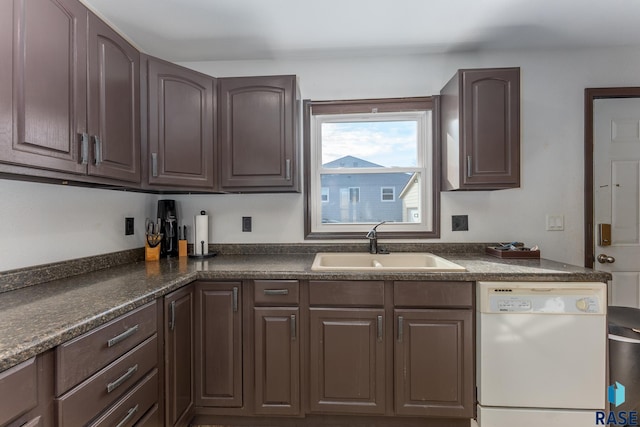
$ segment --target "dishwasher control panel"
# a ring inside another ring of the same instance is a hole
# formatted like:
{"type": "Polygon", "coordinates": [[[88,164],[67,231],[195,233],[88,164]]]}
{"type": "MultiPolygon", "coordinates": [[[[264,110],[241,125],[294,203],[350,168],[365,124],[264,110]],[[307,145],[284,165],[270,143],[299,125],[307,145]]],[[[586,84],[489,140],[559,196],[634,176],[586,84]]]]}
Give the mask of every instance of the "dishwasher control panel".
{"type": "Polygon", "coordinates": [[[487,282],[479,282],[479,299],[478,310],[487,313],[510,313],[585,314],[606,314],[606,285],[602,283],[580,283],[581,287],[570,283],[549,283],[519,282],[515,283],[487,282]],[[586,284],[594,286],[585,288],[586,284]]]}

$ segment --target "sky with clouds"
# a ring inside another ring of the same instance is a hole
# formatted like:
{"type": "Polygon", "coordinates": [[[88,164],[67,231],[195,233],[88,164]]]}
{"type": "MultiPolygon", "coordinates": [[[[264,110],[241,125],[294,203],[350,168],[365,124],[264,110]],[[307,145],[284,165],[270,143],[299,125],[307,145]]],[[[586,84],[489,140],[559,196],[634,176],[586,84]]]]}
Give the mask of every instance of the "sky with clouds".
{"type": "Polygon", "coordinates": [[[413,121],[380,121],[374,122],[322,123],[322,163],[324,164],[348,155],[356,157],[387,167],[411,167],[417,165],[417,123],[413,121]]]}

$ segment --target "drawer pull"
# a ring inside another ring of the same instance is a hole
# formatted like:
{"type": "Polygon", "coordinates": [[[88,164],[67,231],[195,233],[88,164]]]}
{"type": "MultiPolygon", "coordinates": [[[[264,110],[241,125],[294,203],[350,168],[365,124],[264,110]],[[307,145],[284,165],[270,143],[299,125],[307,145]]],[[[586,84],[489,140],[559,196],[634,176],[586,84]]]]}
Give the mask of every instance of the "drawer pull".
{"type": "Polygon", "coordinates": [[[129,410],[127,414],[116,426],[117,427],[122,427],[128,423],[134,416],[137,411],[138,411],[139,406],[137,403],[137,405],[129,410]]]}
{"type": "Polygon", "coordinates": [[[124,340],[135,334],[138,330],[140,325],[136,325],[121,334],[110,339],[109,339],[107,343],[108,347],[112,347],[124,340]]]}
{"type": "Polygon", "coordinates": [[[287,289],[265,289],[264,291],[264,295],[271,296],[287,295],[289,294],[289,290],[287,289]]]}
{"type": "Polygon", "coordinates": [[[107,393],[110,393],[116,389],[129,379],[136,373],[138,369],[138,365],[137,364],[126,370],[128,371],[119,378],[113,382],[108,384],[107,387],[107,393]]]}

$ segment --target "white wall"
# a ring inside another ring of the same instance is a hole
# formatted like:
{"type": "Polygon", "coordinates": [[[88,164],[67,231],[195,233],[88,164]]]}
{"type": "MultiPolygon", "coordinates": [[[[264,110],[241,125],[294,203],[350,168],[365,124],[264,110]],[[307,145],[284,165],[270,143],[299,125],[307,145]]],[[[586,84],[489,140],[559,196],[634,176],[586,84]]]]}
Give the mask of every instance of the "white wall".
{"type": "MultiPolygon", "coordinates": [[[[317,100],[435,95],[458,68],[517,66],[522,67],[522,187],[518,189],[484,192],[442,193],[442,242],[464,242],[521,240],[528,244],[539,244],[544,257],[579,265],[583,262],[583,104],[585,87],[640,86],[640,48],[628,49],[574,50],[472,53],[374,58],[347,58],[330,60],[244,61],[185,63],[188,67],[219,77],[241,75],[294,74],[299,75],[303,98],[317,100]],[[565,231],[545,232],[545,214],[564,214],[565,231]],[[451,215],[469,214],[469,232],[451,232],[451,215]]],[[[154,215],[158,198],[177,199],[181,222],[191,225],[193,216],[203,208],[212,216],[210,243],[230,243],[303,242],[303,196],[299,194],[241,195],[193,195],[159,196],[108,190],[77,188],[0,180],[0,271],[143,246],[143,218],[154,215]],[[124,216],[135,216],[136,232],[134,236],[124,236],[124,216]],[[241,233],[241,216],[253,216],[253,233],[241,233]]]]}
{"type": "MultiPolygon", "coordinates": [[[[268,74],[297,74],[304,99],[319,100],[436,95],[458,68],[521,66],[522,164],[521,188],[489,192],[442,192],[442,242],[486,242],[520,240],[530,245],[539,244],[544,257],[582,266],[584,257],[583,236],[584,89],[588,87],[640,86],[640,48],[602,49],[443,54],[439,55],[375,58],[347,58],[328,60],[239,61],[183,63],[183,65],[217,77],[268,74]],[[562,214],[565,220],[565,231],[545,231],[546,214],[562,214]],[[469,214],[469,232],[451,232],[451,215],[469,214]]],[[[213,215],[210,242],[303,242],[303,195],[226,195],[211,197],[177,196],[185,213],[189,217],[204,208],[213,215]],[[254,232],[241,233],[241,216],[254,216],[254,232]]]]}
{"type": "Polygon", "coordinates": [[[0,271],[100,254],[141,247],[144,245],[144,219],[148,216],[148,212],[155,212],[155,204],[156,196],[137,193],[5,180],[0,180],[0,271]],[[124,217],[135,217],[135,234],[130,236],[124,234],[124,217]]]}

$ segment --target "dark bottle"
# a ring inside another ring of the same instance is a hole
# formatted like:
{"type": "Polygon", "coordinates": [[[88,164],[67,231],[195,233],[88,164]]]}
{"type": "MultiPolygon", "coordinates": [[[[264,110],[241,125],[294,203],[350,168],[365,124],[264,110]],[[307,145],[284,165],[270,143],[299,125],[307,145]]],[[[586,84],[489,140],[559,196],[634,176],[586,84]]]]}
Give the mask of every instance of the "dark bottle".
{"type": "Polygon", "coordinates": [[[178,256],[178,220],[175,200],[159,200],[158,203],[157,217],[160,221],[161,227],[160,231],[163,235],[161,246],[161,256],[178,256]]]}

